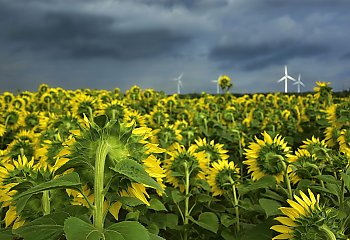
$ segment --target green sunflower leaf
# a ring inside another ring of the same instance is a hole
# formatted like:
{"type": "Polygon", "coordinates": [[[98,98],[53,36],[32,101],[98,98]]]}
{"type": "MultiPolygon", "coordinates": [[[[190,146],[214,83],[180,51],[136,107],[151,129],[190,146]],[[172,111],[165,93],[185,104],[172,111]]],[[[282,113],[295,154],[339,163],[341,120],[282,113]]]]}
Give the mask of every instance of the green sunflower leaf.
{"type": "Polygon", "coordinates": [[[13,230],[13,234],[14,233],[24,238],[24,240],[55,240],[60,238],[64,233],[63,228],[64,220],[70,216],[67,212],[59,212],[57,213],[53,213],[36,219],[31,222],[24,225],[19,228],[13,230]]]}
{"type": "Polygon", "coordinates": [[[127,159],[123,159],[118,162],[115,166],[110,169],[125,176],[136,182],[140,183],[158,190],[163,192],[163,190],[159,184],[151,177],[148,174],[145,170],[144,167],[133,160],[127,159]]]}
{"type": "Polygon", "coordinates": [[[215,213],[209,212],[203,212],[205,213],[201,213],[197,221],[191,217],[189,217],[190,220],[199,226],[203,228],[212,232],[217,233],[219,226],[219,220],[215,213]]]}
{"type": "MultiPolygon", "coordinates": [[[[103,238],[103,234],[90,223],[84,221],[76,217],[70,217],[64,221],[64,230],[67,240],[99,240],[103,238]]],[[[116,236],[112,236],[115,238],[111,238],[109,239],[125,240],[121,237],[122,238],[116,238],[116,236]]]]}
{"type": "MultiPolygon", "coordinates": [[[[150,234],[144,226],[138,222],[132,221],[124,221],[112,225],[106,229],[105,230],[105,236],[109,233],[118,233],[124,238],[120,238],[120,239],[131,240],[141,240],[139,239],[146,240],[151,240],[150,234]]],[[[119,240],[119,238],[111,238],[110,240],[114,239],[119,240]]]]}
{"type": "Polygon", "coordinates": [[[14,237],[12,233],[12,229],[10,228],[6,229],[1,229],[0,232],[0,239],[5,240],[13,240],[14,238],[14,237]]]}
{"type": "Polygon", "coordinates": [[[29,189],[28,190],[17,195],[14,198],[15,201],[22,197],[29,195],[36,194],[46,190],[61,188],[71,188],[75,189],[79,187],[81,184],[80,179],[78,173],[74,172],[71,173],[67,174],[66,174],[56,179],[54,179],[50,181],[42,183],[29,189]]]}
{"type": "Polygon", "coordinates": [[[278,202],[274,200],[263,198],[259,199],[259,201],[260,206],[264,209],[264,210],[266,214],[266,217],[277,215],[281,214],[281,213],[279,209],[282,205],[278,202]]]}
{"type": "Polygon", "coordinates": [[[341,173],[341,175],[345,185],[348,189],[350,192],[350,174],[341,173]]]}
{"type": "Polygon", "coordinates": [[[167,211],[167,210],[164,205],[161,201],[155,198],[153,198],[149,201],[150,205],[150,206],[147,207],[150,209],[152,209],[156,211],[167,211]]]}

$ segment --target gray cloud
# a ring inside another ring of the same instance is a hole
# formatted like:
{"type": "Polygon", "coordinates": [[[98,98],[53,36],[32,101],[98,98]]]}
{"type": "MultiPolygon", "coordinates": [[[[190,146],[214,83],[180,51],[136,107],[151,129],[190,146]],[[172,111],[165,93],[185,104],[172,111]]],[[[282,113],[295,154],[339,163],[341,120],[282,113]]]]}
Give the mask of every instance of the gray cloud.
{"type": "Polygon", "coordinates": [[[264,68],[268,66],[285,64],[295,58],[302,58],[317,57],[328,52],[329,51],[329,47],[325,45],[319,44],[299,43],[292,39],[281,39],[277,41],[253,43],[241,43],[214,47],[210,52],[210,59],[221,62],[225,66],[231,66],[240,67],[246,70],[256,70],[264,68]]]}
{"type": "Polygon", "coordinates": [[[349,87],[346,82],[350,60],[350,50],[348,45],[350,34],[348,27],[350,0],[299,0],[291,1],[269,0],[195,0],[15,0],[0,0],[0,89],[10,91],[18,89],[36,90],[40,83],[71,89],[87,87],[111,89],[117,87],[125,90],[136,84],[144,88],[150,87],[170,93],[176,92],[176,85],[171,79],[184,71],[183,92],[215,91],[215,86],[210,81],[222,73],[228,74],[234,82],[234,91],[241,92],[268,91],[282,91],[284,86],[276,83],[283,72],[283,65],[287,63],[293,77],[300,73],[307,86],[304,90],[312,90],[315,81],[331,81],[335,88],[349,87]]]}
{"type": "Polygon", "coordinates": [[[50,12],[43,14],[40,19],[19,22],[15,25],[2,32],[7,36],[7,40],[12,43],[15,52],[22,51],[35,51],[48,52],[56,56],[70,58],[110,58],[120,60],[125,60],[142,58],[161,55],[165,53],[170,54],[178,47],[191,41],[191,36],[180,32],[174,32],[171,30],[163,28],[158,28],[143,30],[120,30],[114,27],[118,23],[117,20],[107,16],[102,16],[72,11],[65,12],[50,12]]]}

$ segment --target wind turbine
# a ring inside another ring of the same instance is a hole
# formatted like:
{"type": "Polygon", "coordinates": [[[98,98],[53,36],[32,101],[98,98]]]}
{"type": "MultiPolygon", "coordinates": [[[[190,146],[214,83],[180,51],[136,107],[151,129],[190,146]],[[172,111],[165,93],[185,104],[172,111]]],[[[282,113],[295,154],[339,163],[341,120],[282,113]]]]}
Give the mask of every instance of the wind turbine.
{"type": "Polygon", "coordinates": [[[285,81],[285,93],[289,92],[288,91],[287,87],[287,83],[288,79],[293,80],[291,81],[295,81],[297,80],[292,77],[288,75],[288,72],[286,64],[285,66],[285,74],[282,78],[278,80],[278,82],[285,81]]]}
{"type": "Polygon", "coordinates": [[[217,89],[217,94],[219,94],[219,86],[220,88],[219,84],[219,78],[220,79],[222,75],[221,74],[218,78],[218,79],[214,80],[211,80],[211,82],[216,83],[217,89]]]}
{"type": "Polygon", "coordinates": [[[177,78],[173,78],[174,81],[177,81],[177,93],[180,94],[180,87],[182,87],[182,81],[181,80],[183,76],[183,73],[181,73],[177,78]]]}
{"type": "Polygon", "coordinates": [[[294,83],[292,84],[295,85],[297,84],[298,86],[298,93],[300,93],[300,86],[301,84],[304,88],[305,86],[301,81],[301,76],[299,73],[298,80],[294,83]]]}

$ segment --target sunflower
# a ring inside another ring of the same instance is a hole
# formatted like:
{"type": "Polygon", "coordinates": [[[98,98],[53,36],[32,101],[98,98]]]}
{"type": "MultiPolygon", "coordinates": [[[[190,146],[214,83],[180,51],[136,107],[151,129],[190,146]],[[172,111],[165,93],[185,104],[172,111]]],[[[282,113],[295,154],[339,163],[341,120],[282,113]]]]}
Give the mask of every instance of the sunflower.
{"type": "MultiPolygon", "coordinates": [[[[29,161],[25,155],[21,156],[20,154],[17,159],[12,159],[6,163],[2,163],[2,166],[0,166],[0,190],[1,194],[0,201],[2,203],[2,207],[9,207],[6,212],[5,220],[6,224],[5,223],[6,227],[13,224],[12,228],[16,228],[24,224],[25,220],[32,220],[39,217],[42,211],[41,207],[36,204],[27,204],[25,208],[19,213],[16,210],[16,202],[13,198],[19,191],[23,191],[28,190],[22,187],[17,190],[12,189],[19,184],[26,183],[22,186],[33,186],[39,184],[48,179],[44,178],[44,176],[50,176],[50,173],[47,173],[38,168],[35,162],[33,156],[29,161]]],[[[38,201],[35,197],[28,200],[34,203],[38,201]]]]}
{"type": "MultiPolygon", "coordinates": [[[[131,161],[133,165],[137,165],[138,171],[145,176],[149,176],[148,184],[140,182],[147,188],[155,188],[158,192],[162,192],[164,186],[162,182],[165,177],[164,171],[160,165],[160,161],[154,155],[165,151],[154,144],[150,143],[148,140],[153,134],[151,129],[146,127],[134,128],[133,123],[122,123],[117,120],[109,120],[105,114],[94,118],[92,122],[85,117],[85,126],[80,130],[70,131],[74,134],[63,144],[65,146],[57,156],[58,161],[54,167],[58,172],[62,172],[72,168],[79,173],[83,183],[92,186],[96,183],[95,178],[101,177],[95,169],[99,167],[100,162],[105,161],[105,165],[102,179],[106,183],[112,181],[116,181],[118,177],[124,180],[119,184],[110,186],[111,190],[117,193],[127,189],[135,183],[139,183],[134,178],[126,176],[124,177],[115,174],[115,167],[120,165],[120,162],[127,162],[131,161]],[[101,146],[105,146],[105,160],[98,159],[98,151],[101,146]]],[[[137,191],[141,189],[140,186],[131,191],[137,191]]],[[[134,194],[139,198],[142,194],[134,194]]],[[[94,186],[95,193],[97,191],[94,186]]],[[[145,200],[142,197],[141,201],[145,200]]]]}
{"type": "Polygon", "coordinates": [[[291,166],[293,170],[289,175],[290,180],[294,184],[298,183],[301,179],[310,179],[314,176],[319,175],[318,167],[321,162],[322,161],[318,160],[315,154],[311,154],[308,150],[304,149],[297,149],[294,155],[290,155],[288,159],[288,161],[292,163],[291,166]]]}
{"type": "Polygon", "coordinates": [[[221,75],[218,80],[218,84],[222,90],[223,91],[227,91],[232,87],[231,78],[226,75],[221,75]]]}
{"type": "Polygon", "coordinates": [[[230,162],[227,160],[219,160],[216,162],[211,163],[211,167],[208,172],[209,172],[207,179],[208,183],[211,188],[214,197],[215,196],[222,195],[227,191],[232,190],[232,184],[238,185],[237,184],[239,183],[240,175],[239,176],[240,169],[235,166],[234,162],[230,162]]]}
{"type": "Polygon", "coordinates": [[[139,111],[126,108],[125,109],[125,113],[124,115],[123,122],[127,123],[128,122],[135,122],[135,126],[138,127],[145,127],[147,126],[145,116],[140,114],[139,111]]]}
{"type": "Polygon", "coordinates": [[[167,153],[171,156],[164,161],[164,167],[166,171],[166,176],[167,182],[177,188],[182,192],[185,190],[185,175],[186,168],[185,170],[185,165],[190,166],[191,170],[190,171],[190,179],[194,180],[198,178],[201,179],[205,179],[205,171],[202,167],[208,165],[207,159],[204,152],[195,152],[196,147],[192,145],[187,149],[183,146],[177,143],[176,143],[173,150],[167,153]]]}
{"type": "Polygon", "coordinates": [[[6,134],[6,129],[5,125],[4,125],[0,123],[0,137],[4,136],[5,132],[6,134]]]}
{"type": "Polygon", "coordinates": [[[227,160],[229,157],[228,152],[229,151],[224,149],[224,144],[214,143],[214,139],[209,142],[208,143],[206,138],[200,139],[200,138],[196,140],[195,139],[196,147],[196,152],[199,152],[204,151],[206,155],[208,162],[209,163],[218,162],[216,161],[223,160],[227,160]]]}
{"type": "Polygon", "coordinates": [[[125,114],[126,108],[124,104],[124,103],[119,100],[111,100],[113,101],[104,104],[100,107],[102,108],[97,111],[96,110],[96,115],[100,115],[103,114],[107,115],[109,119],[123,119],[123,118],[125,114]]]}
{"type": "Polygon", "coordinates": [[[169,122],[169,116],[166,112],[162,110],[156,109],[156,106],[153,111],[148,115],[148,120],[151,127],[157,128],[164,125],[165,124],[169,122]]]}
{"type": "MultiPolygon", "coordinates": [[[[285,169],[284,163],[281,161],[286,161],[289,155],[290,147],[287,147],[287,144],[281,136],[277,134],[273,140],[267,132],[263,132],[262,134],[265,140],[261,140],[255,137],[255,142],[250,143],[245,153],[247,160],[243,161],[244,164],[248,165],[248,173],[251,173],[252,178],[254,181],[258,180],[264,176],[269,175],[273,175],[276,179],[277,183],[282,182],[284,177],[285,169]]],[[[287,172],[291,171],[289,166],[287,172]]]]}
{"type": "Polygon", "coordinates": [[[20,124],[22,121],[23,116],[20,111],[16,110],[11,105],[2,115],[3,120],[5,127],[10,129],[12,130],[16,130],[20,125],[20,124]]]}
{"type": "Polygon", "coordinates": [[[73,106],[72,111],[73,114],[78,116],[82,118],[84,114],[88,116],[92,117],[92,113],[93,115],[96,109],[96,106],[99,106],[97,99],[87,95],[83,94],[76,94],[72,100],[71,101],[71,105],[73,106]]]}
{"type": "Polygon", "coordinates": [[[21,111],[25,110],[26,104],[25,100],[21,97],[17,96],[12,102],[13,103],[11,103],[15,110],[16,109],[18,110],[21,111]]]}
{"type": "Polygon", "coordinates": [[[163,148],[171,150],[174,146],[174,145],[182,140],[181,130],[178,130],[174,128],[174,125],[170,125],[166,124],[165,125],[160,127],[154,131],[155,136],[152,136],[152,142],[158,144],[163,148]]]}
{"type": "Polygon", "coordinates": [[[304,144],[300,146],[300,148],[305,149],[306,149],[312,154],[316,154],[316,156],[321,157],[319,156],[324,156],[324,153],[328,151],[329,151],[329,149],[326,143],[325,138],[324,140],[320,140],[320,139],[313,136],[312,137],[311,139],[307,139],[303,141],[304,144]]]}
{"type": "Polygon", "coordinates": [[[330,126],[326,128],[324,132],[325,136],[325,141],[326,145],[330,147],[334,147],[337,143],[337,140],[340,135],[340,131],[338,127],[330,126]]]}
{"type": "Polygon", "coordinates": [[[275,225],[270,228],[281,234],[274,237],[273,240],[278,239],[294,239],[317,240],[329,239],[327,236],[333,236],[331,239],[336,239],[335,234],[335,229],[333,229],[334,224],[330,218],[328,211],[319,205],[320,195],[315,196],[309,188],[308,191],[309,197],[304,192],[300,191],[300,197],[294,195],[295,201],[288,199],[287,201],[290,207],[282,207],[278,209],[286,216],[279,216],[274,219],[283,225],[275,225]]]}
{"type": "Polygon", "coordinates": [[[339,151],[345,153],[350,153],[350,131],[347,130],[347,129],[343,129],[340,131],[340,135],[337,140],[339,144],[339,151]]]}

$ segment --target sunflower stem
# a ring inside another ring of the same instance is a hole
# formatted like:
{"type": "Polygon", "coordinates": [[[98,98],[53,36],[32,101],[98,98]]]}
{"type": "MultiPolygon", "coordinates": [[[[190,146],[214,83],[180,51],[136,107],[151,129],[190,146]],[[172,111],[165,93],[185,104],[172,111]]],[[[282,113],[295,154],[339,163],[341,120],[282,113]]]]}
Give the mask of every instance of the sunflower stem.
{"type": "Polygon", "coordinates": [[[288,166],[284,161],[283,157],[279,155],[277,155],[281,161],[282,165],[284,169],[284,176],[285,182],[287,186],[288,194],[288,198],[292,200],[293,200],[293,196],[292,192],[291,185],[288,173],[288,166]]]}
{"type": "Polygon", "coordinates": [[[108,144],[102,139],[101,139],[96,151],[95,168],[94,190],[95,208],[93,212],[93,222],[95,227],[101,232],[103,231],[104,221],[104,211],[103,207],[104,199],[104,192],[103,194],[104,186],[104,174],[105,160],[108,153],[108,144]]]}
{"type": "Polygon", "coordinates": [[[42,199],[43,215],[47,215],[50,214],[50,199],[49,190],[45,190],[47,191],[43,191],[42,199]]]}
{"type": "Polygon", "coordinates": [[[336,238],[334,234],[327,225],[323,224],[325,225],[321,225],[323,226],[319,227],[320,231],[324,232],[327,238],[327,240],[336,240],[336,238]]]}
{"type": "Polygon", "coordinates": [[[190,178],[190,174],[189,167],[187,163],[188,162],[184,162],[185,172],[185,204],[184,221],[185,228],[184,233],[184,240],[187,240],[188,238],[188,230],[187,226],[189,222],[189,200],[190,178]]]}
{"type": "Polygon", "coordinates": [[[232,183],[232,188],[234,199],[234,205],[236,217],[236,228],[238,233],[240,230],[240,224],[239,209],[238,202],[239,204],[236,191],[236,186],[232,178],[230,176],[229,178],[231,185],[232,183]]]}

